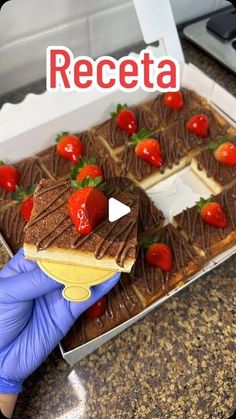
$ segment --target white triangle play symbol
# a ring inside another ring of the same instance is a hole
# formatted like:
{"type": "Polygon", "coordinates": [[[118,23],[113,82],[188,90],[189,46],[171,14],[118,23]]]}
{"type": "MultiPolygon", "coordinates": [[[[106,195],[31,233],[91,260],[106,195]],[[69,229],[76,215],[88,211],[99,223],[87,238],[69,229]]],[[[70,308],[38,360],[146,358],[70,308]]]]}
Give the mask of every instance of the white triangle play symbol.
{"type": "Polygon", "coordinates": [[[131,212],[131,208],[119,201],[114,198],[110,198],[109,201],[109,221],[112,222],[113,222],[121,218],[131,212]]]}

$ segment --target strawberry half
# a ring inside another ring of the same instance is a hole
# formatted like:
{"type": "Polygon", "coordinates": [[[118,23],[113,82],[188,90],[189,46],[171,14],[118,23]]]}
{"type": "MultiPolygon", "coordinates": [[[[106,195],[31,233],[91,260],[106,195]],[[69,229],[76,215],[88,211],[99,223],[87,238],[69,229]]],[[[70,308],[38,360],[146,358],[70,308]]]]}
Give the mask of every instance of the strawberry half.
{"type": "Polygon", "coordinates": [[[144,160],[153,166],[158,167],[159,167],[163,164],[163,160],[161,151],[159,143],[157,139],[151,137],[151,134],[146,131],[143,129],[137,134],[133,134],[132,139],[137,145],[136,144],[135,151],[136,155],[143,160],[144,160]]]}
{"type": "Polygon", "coordinates": [[[181,110],[184,106],[184,102],[183,95],[181,91],[176,91],[178,92],[168,92],[163,95],[163,102],[166,107],[173,109],[181,110]]]}
{"type": "Polygon", "coordinates": [[[105,313],[107,305],[107,298],[108,297],[104,296],[102,297],[88,309],[85,312],[88,317],[94,318],[98,318],[102,316],[105,313]]]}
{"type": "Polygon", "coordinates": [[[95,227],[105,219],[107,218],[108,214],[108,200],[102,190],[98,188],[102,182],[102,178],[98,178],[94,179],[90,177],[90,178],[83,179],[82,184],[77,181],[72,181],[72,186],[76,189],[70,197],[68,203],[68,211],[75,227],[79,234],[84,235],[89,233],[94,230],[95,227]]]}
{"type": "Polygon", "coordinates": [[[68,160],[74,164],[77,164],[82,155],[83,151],[83,144],[81,140],[75,135],[70,134],[67,132],[61,132],[63,133],[57,135],[56,139],[57,145],[57,153],[62,157],[67,160],[68,160]]]}
{"type": "Polygon", "coordinates": [[[149,264],[159,268],[163,271],[166,272],[170,272],[173,268],[173,256],[171,248],[166,244],[161,242],[152,241],[148,246],[149,247],[145,246],[143,247],[147,247],[146,256],[146,262],[149,264]]]}
{"type": "Polygon", "coordinates": [[[14,166],[5,164],[3,161],[0,161],[0,187],[4,189],[5,191],[10,192],[14,192],[16,189],[20,181],[20,173],[14,166]]]}
{"type": "Polygon", "coordinates": [[[200,137],[207,137],[209,133],[209,118],[204,114],[195,114],[187,121],[186,126],[186,127],[188,131],[197,135],[200,137]]]}
{"type": "Polygon", "coordinates": [[[236,166],[236,146],[234,143],[224,140],[219,143],[211,143],[210,142],[209,147],[213,152],[214,150],[214,155],[217,161],[218,161],[223,164],[225,164],[231,166],[236,166]]]}
{"type": "Polygon", "coordinates": [[[213,197],[210,198],[206,200],[202,198],[200,200],[197,204],[200,211],[200,214],[204,222],[207,224],[217,228],[226,228],[228,224],[226,215],[223,208],[222,207],[219,203],[213,201],[213,197]]]}
{"type": "Polygon", "coordinates": [[[96,163],[96,159],[97,158],[93,157],[88,160],[87,161],[82,159],[81,159],[79,163],[75,166],[71,175],[71,178],[77,180],[78,182],[82,182],[84,178],[85,179],[91,177],[95,179],[99,177],[103,179],[104,178],[103,173],[101,169],[96,163]]]}
{"type": "Polygon", "coordinates": [[[111,115],[112,118],[115,119],[116,123],[118,127],[126,132],[130,135],[131,135],[137,132],[137,119],[135,114],[132,110],[128,108],[126,104],[122,105],[118,103],[116,112],[112,112],[111,115]]]}
{"type": "Polygon", "coordinates": [[[20,208],[23,219],[27,222],[30,220],[31,215],[33,207],[33,194],[36,186],[34,185],[33,185],[28,189],[26,193],[23,188],[17,188],[17,190],[12,194],[12,198],[17,201],[19,201],[21,206],[20,208]]]}

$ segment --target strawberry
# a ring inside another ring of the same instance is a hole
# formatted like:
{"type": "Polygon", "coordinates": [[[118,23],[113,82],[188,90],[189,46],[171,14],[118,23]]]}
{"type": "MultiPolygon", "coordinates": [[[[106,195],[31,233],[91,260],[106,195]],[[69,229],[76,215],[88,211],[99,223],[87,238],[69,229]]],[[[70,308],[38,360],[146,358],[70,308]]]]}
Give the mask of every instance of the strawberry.
{"type": "Polygon", "coordinates": [[[33,207],[33,196],[29,196],[23,200],[21,204],[21,214],[25,221],[28,222],[30,219],[33,207]]]}
{"type": "Polygon", "coordinates": [[[136,144],[135,151],[136,155],[142,159],[146,161],[153,166],[158,167],[159,167],[163,164],[163,160],[161,151],[159,143],[157,139],[151,137],[149,133],[143,129],[137,134],[133,134],[132,139],[137,145],[136,144]]]}
{"type": "Polygon", "coordinates": [[[176,91],[178,92],[168,92],[163,95],[163,102],[166,107],[179,110],[183,109],[184,105],[184,101],[183,96],[181,91],[176,91]]]}
{"type": "Polygon", "coordinates": [[[131,135],[137,132],[137,119],[135,114],[132,110],[128,108],[126,104],[122,105],[118,104],[116,112],[112,112],[111,115],[113,119],[115,119],[116,123],[118,127],[126,132],[130,135],[131,135]]]}
{"type": "Polygon", "coordinates": [[[83,151],[83,144],[81,140],[75,135],[72,135],[67,132],[63,132],[57,136],[56,140],[57,144],[57,153],[62,157],[68,160],[74,164],[77,164],[82,155],[83,151]]]}
{"type": "Polygon", "coordinates": [[[5,164],[3,161],[0,161],[0,187],[7,191],[8,192],[13,192],[17,189],[16,188],[20,181],[20,173],[14,166],[5,164]]]}
{"type": "Polygon", "coordinates": [[[89,233],[101,222],[107,217],[108,213],[108,200],[104,193],[98,187],[102,181],[102,178],[98,178],[94,179],[92,177],[84,179],[81,184],[77,181],[72,181],[72,185],[76,189],[72,194],[69,199],[68,204],[68,211],[74,225],[79,234],[84,235],[89,233]]]}
{"type": "Polygon", "coordinates": [[[103,173],[99,166],[96,163],[96,158],[93,157],[88,160],[87,161],[82,159],[80,160],[79,164],[75,166],[72,173],[71,178],[76,180],[81,183],[83,179],[91,177],[95,179],[99,177],[103,179],[104,178],[103,173]]]}
{"type": "Polygon", "coordinates": [[[226,216],[224,210],[220,204],[216,202],[214,202],[212,197],[206,200],[202,198],[200,200],[197,204],[200,211],[200,214],[205,223],[209,225],[213,226],[217,228],[226,228],[228,224],[226,216]]]}
{"type": "Polygon", "coordinates": [[[231,142],[227,141],[223,141],[219,143],[211,143],[210,142],[209,147],[213,152],[214,150],[214,155],[216,159],[217,160],[221,163],[232,166],[236,166],[236,145],[231,142]]]}
{"type": "Polygon", "coordinates": [[[187,122],[186,127],[188,131],[197,135],[200,137],[207,137],[209,133],[209,119],[206,115],[202,114],[194,114],[187,122]]]}
{"type": "Polygon", "coordinates": [[[33,194],[35,189],[35,185],[33,185],[29,188],[28,189],[26,193],[23,188],[17,188],[15,192],[13,193],[12,194],[12,199],[15,200],[19,201],[21,206],[21,214],[24,219],[27,223],[30,219],[33,207],[33,194]]]}
{"type": "Polygon", "coordinates": [[[108,297],[104,296],[102,297],[88,309],[86,311],[86,315],[89,317],[94,318],[98,318],[102,316],[105,313],[107,305],[107,298],[108,297]]]}
{"type": "Polygon", "coordinates": [[[157,242],[153,242],[148,248],[146,252],[146,262],[149,264],[159,268],[163,271],[166,272],[170,272],[173,268],[173,257],[171,248],[166,244],[165,243],[157,242]]]}

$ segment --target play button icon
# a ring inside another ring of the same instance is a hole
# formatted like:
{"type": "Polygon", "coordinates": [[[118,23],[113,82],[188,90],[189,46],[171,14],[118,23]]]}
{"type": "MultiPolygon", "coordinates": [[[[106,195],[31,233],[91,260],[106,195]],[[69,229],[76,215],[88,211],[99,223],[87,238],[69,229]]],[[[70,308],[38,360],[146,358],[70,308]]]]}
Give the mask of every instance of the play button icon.
{"type": "Polygon", "coordinates": [[[109,212],[108,217],[110,222],[113,222],[121,218],[126,215],[131,211],[130,207],[126,205],[114,198],[110,198],[109,201],[109,212]]]}

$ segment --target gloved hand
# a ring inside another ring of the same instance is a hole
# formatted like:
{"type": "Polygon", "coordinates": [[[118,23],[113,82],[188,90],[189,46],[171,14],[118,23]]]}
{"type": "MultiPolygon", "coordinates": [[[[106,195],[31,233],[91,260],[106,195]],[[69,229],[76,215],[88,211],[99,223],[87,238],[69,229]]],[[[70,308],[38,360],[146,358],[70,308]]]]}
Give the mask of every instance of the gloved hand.
{"type": "Polygon", "coordinates": [[[0,393],[17,393],[21,391],[23,380],[29,376],[46,358],[68,331],[79,316],[90,306],[109,291],[119,280],[120,274],[116,274],[106,282],[93,288],[91,297],[88,301],[80,303],[69,302],[62,297],[62,285],[51,279],[40,270],[36,263],[25,259],[22,248],[0,272],[0,393]]]}

